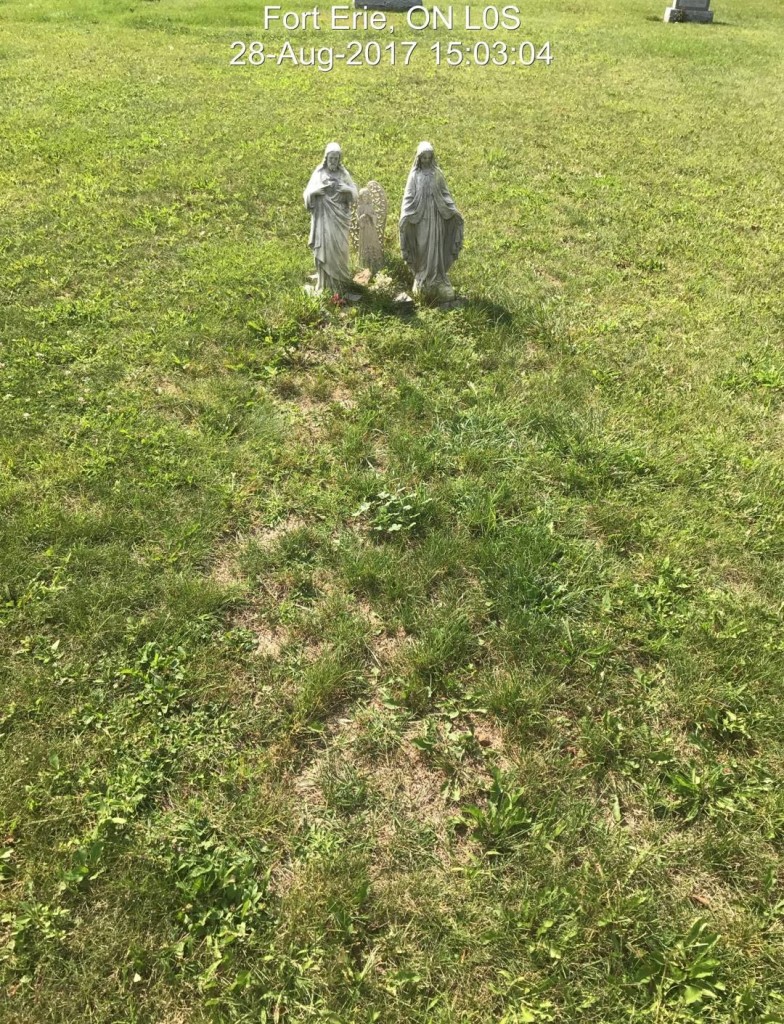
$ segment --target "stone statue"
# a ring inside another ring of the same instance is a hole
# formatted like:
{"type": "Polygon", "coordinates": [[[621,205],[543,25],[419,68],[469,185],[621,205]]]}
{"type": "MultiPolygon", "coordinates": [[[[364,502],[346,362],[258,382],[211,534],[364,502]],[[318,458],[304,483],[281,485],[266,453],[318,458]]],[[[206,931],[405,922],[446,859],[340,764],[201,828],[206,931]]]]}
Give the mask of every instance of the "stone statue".
{"type": "Polygon", "coordinates": [[[455,294],[448,277],[448,271],[462,249],[464,223],[447,186],[444,176],[436,161],[433,145],[423,141],[418,147],[414,163],[408,178],[402,203],[399,230],[402,255],[414,274],[413,293],[445,301],[454,299],[455,294]]]}
{"type": "Polygon", "coordinates": [[[349,267],[349,235],[351,223],[351,208],[357,197],[357,189],[348,171],[343,164],[341,148],[337,143],[331,143],[326,147],[323,161],[314,171],[303,194],[305,206],[311,214],[311,226],[309,245],[314,255],[317,273],[317,289],[340,295],[351,283],[351,275],[349,267]]]}
{"type": "Polygon", "coordinates": [[[359,268],[368,269],[373,273],[381,269],[384,263],[383,246],[387,213],[387,201],[385,191],[377,181],[370,181],[365,187],[359,190],[358,200],[355,208],[352,235],[358,254],[359,268]]]}

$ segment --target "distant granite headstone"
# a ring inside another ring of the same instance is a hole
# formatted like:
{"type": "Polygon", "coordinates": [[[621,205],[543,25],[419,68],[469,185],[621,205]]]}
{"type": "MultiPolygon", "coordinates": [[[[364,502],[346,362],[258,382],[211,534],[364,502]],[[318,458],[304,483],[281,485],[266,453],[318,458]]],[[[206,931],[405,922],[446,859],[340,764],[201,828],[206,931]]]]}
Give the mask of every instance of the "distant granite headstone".
{"type": "Polygon", "coordinates": [[[396,12],[405,12],[419,5],[419,0],[355,0],[354,8],[364,8],[376,10],[396,12]]]}
{"type": "Polygon", "coordinates": [[[692,22],[711,23],[714,18],[714,13],[710,9],[710,0],[674,0],[673,5],[665,9],[664,22],[692,22]]]}

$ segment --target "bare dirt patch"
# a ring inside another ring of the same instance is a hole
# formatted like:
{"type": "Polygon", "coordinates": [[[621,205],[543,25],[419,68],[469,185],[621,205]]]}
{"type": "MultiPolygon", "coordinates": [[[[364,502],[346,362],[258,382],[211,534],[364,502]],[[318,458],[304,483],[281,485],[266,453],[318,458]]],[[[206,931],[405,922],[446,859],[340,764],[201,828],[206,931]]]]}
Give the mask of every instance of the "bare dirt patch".
{"type": "Polygon", "coordinates": [[[242,578],[237,565],[237,553],[234,542],[230,541],[226,544],[222,545],[217,558],[213,564],[211,575],[211,579],[222,587],[228,587],[240,583],[242,578]]]}
{"type": "Polygon", "coordinates": [[[184,394],[183,389],[178,385],[169,379],[161,378],[154,387],[155,394],[175,398],[181,398],[184,394]]]}
{"type": "Polygon", "coordinates": [[[254,527],[247,539],[265,550],[272,547],[287,534],[296,530],[303,528],[306,524],[304,520],[294,514],[290,514],[272,526],[254,527]]]}
{"type": "Polygon", "coordinates": [[[373,638],[370,644],[370,651],[373,658],[379,667],[385,667],[397,662],[405,650],[411,647],[413,641],[401,626],[393,633],[383,632],[373,638]]]}
{"type": "Polygon", "coordinates": [[[356,610],[359,615],[370,627],[372,635],[368,643],[368,649],[374,661],[378,667],[387,666],[395,662],[405,648],[413,641],[402,627],[398,627],[394,632],[388,630],[382,620],[366,600],[360,599],[356,602],[356,610]]]}
{"type": "Polygon", "coordinates": [[[277,660],[288,639],[286,631],[278,628],[261,625],[254,631],[257,638],[257,644],[255,652],[258,656],[277,660]]]}
{"type": "Polygon", "coordinates": [[[480,718],[471,714],[468,718],[469,727],[481,747],[503,757],[505,746],[503,732],[496,722],[488,718],[480,718]]]}
{"type": "MultiPolygon", "coordinates": [[[[219,544],[210,577],[221,586],[231,586],[245,581],[239,567],[239,560],[242,552],[251,542],[263,550],[269,550],[287,534],[306,525],[304,520],[294,514],[290,514],[271,526],[254,525],[248,533],[239,533],[226,539],[219,544]]],[[[264,584],[271,596],[277,596],[270,592],[270,585],[264,584]]]]}
{"type": "Polygon", "coordinates": [[[347,410],[351,410],[357,407],[357,402],[350,391],[341,386],[337,386],[333,391],[330,400],[332,404],[336,404],[347,410]]]}

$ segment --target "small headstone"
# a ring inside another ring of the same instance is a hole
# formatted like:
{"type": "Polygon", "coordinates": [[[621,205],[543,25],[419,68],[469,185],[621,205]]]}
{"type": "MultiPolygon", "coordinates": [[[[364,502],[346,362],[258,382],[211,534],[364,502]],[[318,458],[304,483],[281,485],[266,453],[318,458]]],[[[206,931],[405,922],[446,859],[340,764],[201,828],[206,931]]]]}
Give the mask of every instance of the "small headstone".
{"type": "Polygon", "coordinates": [[[673,0],[673,4],[665,10],[664,22],[689,22],[712,23],[715,14],[710,9],[710,0],[673,0]]]}
{"type": "Polygon", "coordinates": [[[357,252],[359,266],[374,273],[382,268],[384,261],[383,246],[387,215],[387,198],[383,187],[376,181],[369,181],[365,187],[359,190],[358,198],[354,209],[351,234],[357,252]]]}

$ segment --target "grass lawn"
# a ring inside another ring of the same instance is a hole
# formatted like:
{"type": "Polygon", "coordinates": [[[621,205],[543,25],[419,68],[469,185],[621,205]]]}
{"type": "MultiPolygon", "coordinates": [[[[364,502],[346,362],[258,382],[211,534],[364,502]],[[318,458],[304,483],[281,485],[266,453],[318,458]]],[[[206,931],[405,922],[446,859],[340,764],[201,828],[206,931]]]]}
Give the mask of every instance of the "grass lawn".
{"type": "Polygon", "coordinates": [[[262,4],[245,0],[4,0],[0,5],[0,1014],[2,1024],[177,1024],[328,1021],[334,1024],[623,1024],[629,1020],[764,1023],[784,1020],[784,444],[784,14],[780,0],[716,0],[714,25],[663,25],[664,0],[525,0],[520,33],[422,32],[409,67],[230,67],[234,40],[336,45],[377,33],[261,33],[262,4]],[[389,193],[388,271],[397,289],[410,286],[395,238],[396,210],[418,141],[431,139],[466,225],[466,247],[451,276],[467,305],[400,316],[380,294],[344,308],[302,293],[312,267],[302,190],[329,140],[338,139],[357,185],[378,177],[389,193]],[[435,68],[431,43],[478,38],[552,43],[550,66],[435,68]]]}

